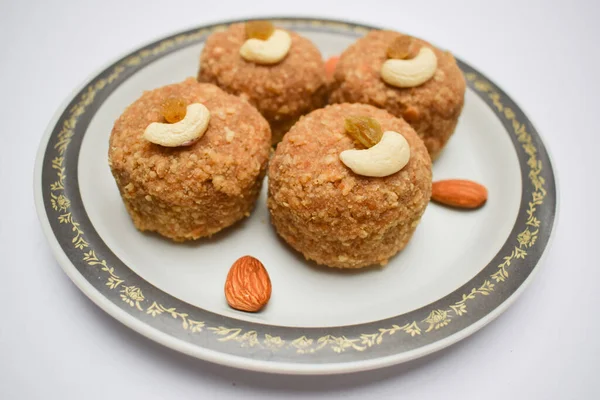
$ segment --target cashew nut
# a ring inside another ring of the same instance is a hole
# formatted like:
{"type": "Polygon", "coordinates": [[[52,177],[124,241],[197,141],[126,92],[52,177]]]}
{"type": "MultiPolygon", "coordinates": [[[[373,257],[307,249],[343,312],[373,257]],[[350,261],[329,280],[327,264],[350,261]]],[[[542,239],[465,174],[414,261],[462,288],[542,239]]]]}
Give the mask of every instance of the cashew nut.
{"type": "Polygon", "coordinates": [[[187,111],[185,116],[181,121],[171,124],[154,122],[146,127],[143,137],[150,142],[167,147],[174,147],[191,145],[200,138],[205,132],[208,126],[210,119],[210,112],[203,104],[197,103],[187,105],[187,111]]]}
{"type": "Polygon", "coordinates": [[[377,144],[370,148],[362,150],[355,149],[342,151],[339,156],[342,162],[355,173],[360,175],[372,177],[383,177],[394,174],[402,169],[408,162],[410,158],[410,147],[403,135],[393,131],[385,131],[381,139],[377,144]]]}
{"type": "Polygon", "coordinates": [[[285,30],[276,29],[267,40],[262,40],[254,38],[246,40],[240,49],[240,54],[244,59],[261,64],[275,64],[282,60],[287,54],[291,46],[291,36],[285,30]]]}
{"type": "Polygon", "coordinates": [[[422,47],[416,57],[412,59],[389,59],[383,63],[380,73],[383,80],[387,83],[393,86],[402,88],[418,86],[432,78],[437,68],[437,58],[433,50],[427,47],[422,47]]]}

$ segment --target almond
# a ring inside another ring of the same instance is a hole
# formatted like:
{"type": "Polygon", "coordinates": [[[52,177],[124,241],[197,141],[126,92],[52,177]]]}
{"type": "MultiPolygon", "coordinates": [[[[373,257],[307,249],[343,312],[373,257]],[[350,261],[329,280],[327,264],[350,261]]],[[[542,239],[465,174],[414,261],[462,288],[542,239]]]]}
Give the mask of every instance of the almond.
{"type": "Polygon", "coordinates": [[[432,186],[432,200],[439,203],[450,206],[459,208],[472,209],[480,207],[486,202],[488,195],[487,189],[481,184],[468,180],[453,179],[434,182],[432,186]]]}
{"type": "Polygon", "coordinates": [[[332,56],[326,61],[325,65],[326,75],[328,79],[333,79],[334,74],[339,60],[339,56],[332,56]]]}
{"type": "Polygon", "coordinates": [[[225,294],[228,304],[233,308],[241,311],[256,312],[263,308],[270,299],[272,287],[268,273],[262,263],[257,259],[251,256],[244,256],[235,261],[228,274],[225,285],[225,294]]]}

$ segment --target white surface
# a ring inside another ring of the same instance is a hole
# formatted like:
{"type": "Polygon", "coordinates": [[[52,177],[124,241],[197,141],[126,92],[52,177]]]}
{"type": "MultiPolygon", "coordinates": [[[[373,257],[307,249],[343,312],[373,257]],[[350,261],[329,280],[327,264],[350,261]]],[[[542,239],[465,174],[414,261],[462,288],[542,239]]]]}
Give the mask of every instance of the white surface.
{"type": "MultiPolygon", "coordinates": [[[[107,163],[108,137],[117,118],[145,90],[195,75],[201,46],[189,46],[149,65],[118,87],[96,113],[84,137],[79,158],[79,184],[86,211],[99,234],[117,256],[142,277],[175,297],[213,312],[251,321],[288,326],[336,326],[370,322],[395,316],[429,304],[452,292],[475,276],[499,251],[512,230],[521,200],[521,175],[514,147],[502,124],[489,107],[472,91],[467,92],[463,113],[454,137],[434,167],[434,178],[464,177],[480,182],[488,188],[490,195],[485,207],[471,213],[460,213],[435,205],[428,208],[410,244],[384,268],[371,268],[365,271],[342,271],[318,267],[282,243],[269,221],[266,199],[267,183],[263,185],[262,194],[250,218],[212,239],[182,245],[167,241],[156,235],[141,235],[132,224],[107,163]],[[273,283],[273,299],[265,310],[257,315],[239,312],[228,307],[223,295],[223,283],[231,264],[238,258],[251,253],[265,264],[273,283]],[[472,246],[481,238],[485,238],[485,246],[472,246]]],[[[338,54],[355,40],[341,35],[300,31],[328,54],[338,54]]]]}
{"type": "Polygon", "coordinates": [[[590,1],[577,4],[541,2],[405,2],[345,2],[343,7],[323,2],[275,3],[271,6],[191,1],[178,6],[145,0],[137,2],[102,1],[94,6],[72,1],[55,7],[45,2],[2,4],[0,15],[0,37],[4,48],[0,60],[0,112],[4,126],[1,132],[5,149],[0,158],[1,193],[0,240],[2,274],[0,340],[0,399],[52,398],[213,398],[336,398],[410,398],[592,398],[600,396],[595,372],[600,354],[597,308],[600,261],[592,251],[598,242],[598,168],[594,163],[597,127],[599,57],[596,49],[600,4],[590,1]],[[158,36],[206,22],[261,14],[302,14],[347,19],[395,27],[423,37],[448,48],[486,74],[508,92],[528,114],[552,150],[561,188],[561,214],[557,234],[542,271],[521,298],[499,319],[470,338],[442,352],[408,364],[360,374],[325,377],[283,377],[238,371],[195,360],[154,344],[113,320],[80,293],[54,262],[35,217],[31,186],[34,154],[43,130],[57,107],[76,85],[108,60],[158,36]]]}

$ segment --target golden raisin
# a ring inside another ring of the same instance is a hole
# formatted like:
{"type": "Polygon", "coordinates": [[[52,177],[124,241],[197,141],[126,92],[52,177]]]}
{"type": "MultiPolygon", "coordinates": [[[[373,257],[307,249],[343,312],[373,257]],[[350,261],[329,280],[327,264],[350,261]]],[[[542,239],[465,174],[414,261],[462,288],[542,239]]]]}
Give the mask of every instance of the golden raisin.
{"type": "Polygon", "coordinates": [[[383,132],[381,127],[377,120],[373,118],[365,116],[350,116],[345,118],[345,122],[344,122],[346,133],[363,145],[367,148],[372,147],[380,141],[383,135],[383,132]]]}
{"type": "Polygon", "coordinates": [[[275,29],[274,25],[269,21],[250,21],[245,23],[245,29],[247,38],[251,39],[252,38],[263,40],[267,40],[273,33],[275,29]]]}
{"type": "Polygon", "coordinates": [[[417,55],[419,48],[413,37],[405,35],[398,37],[391,43],[387,49],[387,57],[390,59],[408,59],[413,58],[417,55]]]}
{"type": "Polygon", "coordinates": [[[180,121],[186,116],[187,110],[186,102],[180,98],[172,97],[165,100],[162,105],[162,112],[165,119],[168,123],[175,123],[180,121]]]}

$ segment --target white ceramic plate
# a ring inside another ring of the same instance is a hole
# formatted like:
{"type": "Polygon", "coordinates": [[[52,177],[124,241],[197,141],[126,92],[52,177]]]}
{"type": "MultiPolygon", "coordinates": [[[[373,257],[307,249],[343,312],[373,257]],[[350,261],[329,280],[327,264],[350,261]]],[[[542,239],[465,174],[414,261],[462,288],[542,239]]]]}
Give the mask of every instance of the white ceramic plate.
{"type": "MultiPolygon", "coordinates": [[[[450,345],[479,329],[507,308],[531,277],[552,233],[556,209],[556,191],[552,167],[542,141],[519,107],[491,81],[459,60],[468,82],[465,105],[456,133],[434,166],[434,179],[467,178],[483,183],[489,189],[489,200],[483,208],[473,212],[460,212],[430,204],[410,244],[385,267],[350,272],[320,267],[306,261],[282,242],[271,227],[263,191],[253,216],[208,240],[179,244],[136,231],[125,210],[107,163],[108,140],[115,118],[144,91],[197,75],[199,57],[206,36],[228,24],[202,27],[154,42],[110,65],[80,88],[58,112],[42,141],[36,162],[35,191],[39,217],[58,260],[71,279],[97,304],[120,321],[153,340],[193,356],[236,367],[284,373],[335,373],[370,369],[413,359],[450,345]],[[259,258],[269,271],[273,285],[272,298],[267,308],[257,315],[230,310],[223,296],[224,279],[233,261],[247,253],[259,258]]],[[[314,41],[326,58],[339,53],[371,28],[342,22],[290,18],[275,23],[297,31],[314,41]]]]}

